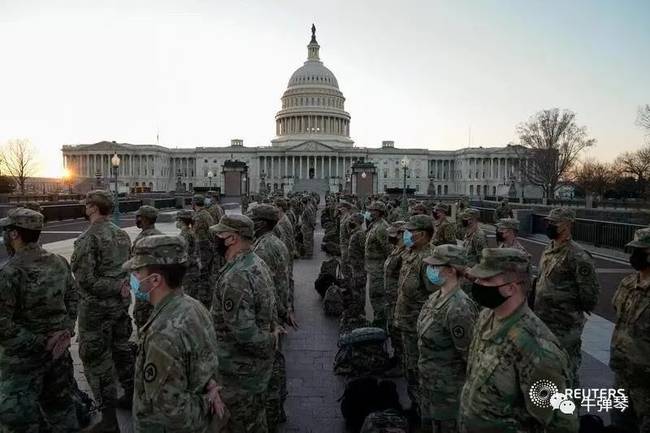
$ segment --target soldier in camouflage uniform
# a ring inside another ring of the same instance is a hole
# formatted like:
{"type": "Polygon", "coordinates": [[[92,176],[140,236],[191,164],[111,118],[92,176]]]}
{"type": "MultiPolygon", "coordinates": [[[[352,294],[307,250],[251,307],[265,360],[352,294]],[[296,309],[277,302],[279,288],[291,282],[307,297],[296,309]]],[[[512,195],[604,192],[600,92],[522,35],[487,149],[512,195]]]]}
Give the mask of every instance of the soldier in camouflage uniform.
{"type": "Polygon", "coordinates": [[[483,308],[475,325],[473,338],[470,346],[466,379],[460,398],[459,433],[533,433],[540,432],[574,433],[578,431],[577,413],[567,414],[553,408],[549,402],[552,392],[544,392],[546,385],[539,381],[548,381],[561,392],[570,387],[570,371],[568,359],[558,340],[546,326],[529,308],[526,301],[530,277],[528,256],[520,250],[507,248],[488,248],[482,251],[481,262],[469,271],[469,276],[476,279],[472,291],[475,298],[483,308]]]}
{"type": "MultiPolygon", "coordinates": [[[[155,226],[158,214],[158,209],[148,205],[142,205],[135,214],[136,220],[136,226],[142,230],[136,237],[133,243],[131,254],[132,255],[136,245],[141,239],[150,236],[163,234],[155,226]]],[[[142,327],[146,323],[153,308],[149,303],[136,299],[133,315],[135,323],[138,329],[142,327]]]]}
{"type": "Polygon", "coordinates": [[[410,206],[410,216],[419,215],[427,215],[429,214],[429,210],[428,210],[426,205],[422,203],[418,202],[419,203],[415,203],[411,208],[410,206]]]}
{"type": "Polygon", "coordinates": [[[465,234],[463,241],[463,247],[465,251],[467,266],[470,267],[476,265],[479,261],[483,249],[488,247],[487,238],[483,230],[480,228],[479,221],[480,214],[478,210],[470,208],[464,211],[462,215],[462,223],[465,234]]]}
{"type": "MultiPolygon", "coordinates": [[[[253,251],[267,266],[270,271],[274,285],[274,291],[279,322],[274,324],[274,327],[287,325],[294,326],[295,324],[289,303],[289,265],[290,259],[289,252],[284,243],[272,232],[279,219],[279,213],[277,208],[268,204],[261,204],[250,209],[247,215],[253,222],[255,233],[255,241],[253,245],[253,251]]],[[[285,359],[279,347],[275,352],[272,375],[270,380],[266,398],[266,413],[268,432],[275,432],[279,423],[285,419],[283,405],[287,395],[286,388],[286,376],[285,359]]]]}
{"type": "Polygon", "coordinates": [[[431,285],[426,277],[426,266],[423,262],[424,258],[430,256],[432,251],[430,241],[433,234],[433,219],[427,215],[417,215],[410,218],[404,226],[403,238],[406,251],[403,255],[398,285],[398,296],[395,311],[395,326],[400,330],[403,346],[403,368],[407,383],[407,392],[411,400],[411,408],[414,416],[419,409],[418,404],[418,362],[419,356],[418,349],[417,320],[422,307],[431,294],[439,288],[431,285]]]}
{"type": "Polygon", "coordinates": [[[472,338],[473,329],[478,313],[476,305],[461,288],[462,276],[466,263],[463,249],[455,245],[442,245],[435,248],[433,255],[424,259],[424,263],[428,265],[426,273],[430,283],[441,288],[432,294],[423,306],[417,321],[419,359],[418,364],[420,405],[422,424],[437,433],[456,433],[460,392],[465,381],[465,375],[469,345],[472,338]]]}
{"type": "Polygon", "coordinates": [[[248,194],[243,194],[241,197],[241,213],[244,214],[247,212],[250,201],[250,198],[248,194]]]}
{"type": "Polygon", "coordinates": [[[154,307],[151,317],[141,329],[135,371],[135,392],[133,409],[134,429],[136,433],[147,433],[155,431],[176,432],[207,432],[214,414],[223,415],[223,408],[217,384],[218,365],[217,354],[217,341],[210,314],[199,301],[184,294],[181,284],[189,260],[184,240],[177,236],[154,235],[142,240],[135,245],[133,257],[123,265],[124,270],[131,272],[131,289],[140,300],[146,298],[154,307]]]}
{"type": "Polygon", "coordinates": [[[392,249],[385,261],[384,266],[384,283],[386,296],[387,312],[387,328],[391,341],[391,345],[393,349],[393,359],[394,365],[401,367],[403,345],[401,339],[401,333],[399,329],[395,327],[394,313],[398,295],[398,285],[400,270],[402,263],[402,256],[405,251],[405,249],[402,237],[404,221],[396,221],[391,224],[387,230],[389,243],[392,245],[392,249]]]}
{"type": "Polygon", "coordinates": [[[283,198],[275,199],[275,205],[279,213],[279,219],[272,232],[286,245],[289,255],[289,267],[288,271],[289,275],[289,287],[288,300],[289,312],[293,317],[294,309],[294,283],[293,272],[294,262],[295,240],[295,233],[291,222],[287,214],[285,212],[289,209],[288,201],[283,198]]]}
{"type": "Polygon", "coordinates": [[[386,295],[384,283],[384,264],[392,248],[388,238],[388,224],[384,218],[386,213],[386,208],[384,203],[380,201],[375,201],[369,205],[366,214],[366,222],[369,224],[366,236],[364,257],[367,276],[368,292],[374,315],[374,326],[385,329],[387,324],[386,313],[387,315],[386,295]]]}
{"type": "Polygon", "coordinates": [[[469,200],[466,198],[461,198],[457,203],[455,218],[456,228],[456,237],[459,241],[464,239],[465,231],[464,227],[462,223],[463,219],[462,218],[463,213],[469,206],[469,200]]]}
{"type": "Polygon", "coordinates": [[[42,214],[26,208],[9,209],[7,217],[0,220],[4,243],[10,256],[0,270],[0,432],[32,432],[47,431],[71,433],[79,430],[70,386],[73,370],[69,349],[76,322],[78,294],[68,262],[63,257],[44,251],[38,242],[44,219],[42,214]]]}
{"type": "Polygon", "coordinates": [[[348,269],[344,271],[344,275],[349,275],[348,286],[344,292],[345,310],[343,316],[344,325],[349,322],[365,317],[365,291],[367,279],[367,275],[364,268],[365,258],[366,231],[362,228],[363,220],[363,215],[357,212],[351,215],[346,219],[347,223],[347,228],[350,232],[349,243],[347,249],[348,259],[345,264],[348,269]]]}
{"type": "Polygon", "coordinates": [[[447,244],[456,245],[456,229],[454,223],[448,218],[449,210],[448,205],[440,203],[435,206],[433,210],[434,224],[434,234],[431,242],[433,246],[437,246],[447,244]]]}
{"type": "Polygon", "coordinates": [[[215,191],[208,191],[206,200],[209,201],[205,204],[209,206],[207,209],[214,221],[217,222],[225,215],[225,212],[219,203],[219,194],[215,191]]]}
{"type": "Polygon", "coordinates": [[[513,218],[514,216],[513,212],[509,204],[508,205],[508,200],[507,198],[503,198],[500,205],[495,210],[496,219],[498,220],[508,218],[513,218]]]}
{"type": "Polygon", "coordinates": [[[594,309],[598,302],[600,288],[593,261],[589,253],[571,239],[571,226],[575,219],[574,211],[564,208],[555,208],[547,216],[548,226],[547,233],[551,241],[544,251],[540,259],[539,272],[536,288],[534,309],[535,313],[552,331],[568,354],[573,378],[573,388],[578,388],[578,372],[581,361],[581,338],[585,322],[585,313],[589,313],[594,309]]]}
{"type": "Polygon", "coordinates": [[[196,240],[196,247],[200,276],[198,284],[195,289],[196,297],[207,309],[212,303],[212,286],[211,279],[216,273],[220,267],[220,260],[214,253],[209,228],[218,222],[214,220],[208,211],[205,207],[205,196],[196,193],[193,198],[194,219],[193,224],[193,229],[196,240]]]}
{"type": "Polygon", "coordinates": [[[634,240],[625,246],[631,249],[630,264],[636,271],[622,280],[613,298],[613,303],[616,314],[616,322],[611,342],[610,366],[615,374],[615,389],[623,388],[630,401],[630,406],[625,411],[615,410],[612,414],[612,423],[624,431],[646,433],[650,432],[650,236],[650,228],[635,231],[634,240]]]}
{"type": "Polygon", "coordinates": [[[517,234],[519,229],[520,223],[518,220],[511,218],[499,219],[496,228],[496,240],[499,248],[516,248],[530,255],[517,238],[517,234]]]}
{"type": "Polygon", "coordinates": [[[316,213],[312,204],[312,200],[308,197],[304,197],[302,200],[303,206],[303,211],[300,220],[301,220],[300,227],[302,234],[304,249],[303,258],[310,259],[313,255],[313,247],[316,213]]]}
{"type": "Polygon", "coordinates": [[[85,201],[85,213],[91,224],[75,241],[71,260],[71,267],[77,282],[80,294],[78,327],[79,335],[79,352],[84,368],[84,372],[92,390],[95,399],[102,409],[102,421],[93,427],[92,432],[119,432],[115,410],[117,403],[117,385],[113,375],[115,370],[125,393],[120,400],[120,407],[130,407],[133,395],[133,375],[134,357],[129,342],[132,331],[132,322],[128,312],[131,297],[126,278],[126,273],[120,266],[129,259],[131,244],[128,234],[110,221],[110,217],[113,205],[113,196],[109,191],[98,190],[87,193],[85,201]]]}
{"type": "Polygon", "coordinates": [[[231,433],[264,433],[268,432],[265,409],[266,394],[271,377],[275,351],[279,346],[279,335],[283,329],[274,327],[278,319],[274,291],[274,284],[268,267],[251,249],[254,232],[254,224],[249,218],[241,215],[225,215],[218,224],[209,229],[215,236],[217,253],[226,258],[226,263],[216,282],[211,312],[218,340],[217,350],[220,377],[223,385],[222,398],[231,415],[226,430],[231,433]]]}
{"type": "Polygon", "coordinates": [[[176,226],[180,231],[179,235],[186,243],[188,256],[187,267],[182,283],[185,293],[193,298],[198,299],[198,295],[196,289],[200,281],[200,272],[198,264],[199,262],[196,250],[196,238],[192,228],[193,223],[194,211],[187,209],[182,209],[177,212],[176,219],[177,221],[176,226]]]}

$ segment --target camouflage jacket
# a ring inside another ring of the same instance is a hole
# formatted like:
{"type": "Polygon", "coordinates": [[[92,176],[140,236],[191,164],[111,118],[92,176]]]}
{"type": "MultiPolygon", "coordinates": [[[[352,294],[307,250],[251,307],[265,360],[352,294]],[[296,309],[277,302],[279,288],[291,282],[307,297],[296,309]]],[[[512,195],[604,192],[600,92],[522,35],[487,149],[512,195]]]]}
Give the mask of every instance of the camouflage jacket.
{"type": "Polygon", "coordinates": [[[176,290],[160,301],[154,308],[149,319],[140,331],[140,337],[135,368],[133,412],[135,432],[144,433],[163,431],[168,432],[185,432],[200,433],[207,432],[212,417],[206,394],[206,386],[210,380],[218,378],[217,341],[210,314],[200,302],[184,294],[182,290],[176,290]]]}
{"type": "Polygon", "coordinates": [[[395,246],[389,254],[384,263],[384,283],[385,291],[391,303],[395,302],[397,298],[399,277],[403,254],[407,249],[403,246],[395,246]]]}
{"type": "Polygon", "coordinates": [[[407,433],[409,429],[408,423],[406,417],[401,413],[394,409],[387,409],[387,410],[370,413],[366,418],[361,428],[360,433],[407,433]]]}
{"type": "Polygon", "coordinates": [[[294,232],[296,231],[296,227],[298,222],[297,219],[295,212],[293,209],[288,209],[286,213],[286,215],[290,222],[293,228],[294,232]]]}
{"type": "Polygon", "coordinates": [[[219,370],[224,386],[242,390],[252,393],[264,393],[271,375],[275,342],[272,333],[272,327],[277,317],[274,292],[274,285],[268,267],[253,251],[243,251],[224,266],[216,283],[211,311],[218,341],[217,351],[219,362],[219,370]]]}
{"type": "Polygon", "coordinates": [[[138,234],[133,242],[131,249],[131,253],[132,255],[136,244],[142,239],[149,236],[158,235],[162,235],[163,233],[155,227],[150,227],[152,228],[145,229],[143,230],[139,233],[138,234]]]}
{"type": "Polygon", "coordinates": [[[650,390],[650,284],[640,282],[639,273],[635,272],[622,280],[613,298],[613,303],[617,318],[611,342],[610,366],[615,373],[645,388],[650,390]]]}
{"type": "Polygon", "coordinates": [[[280,323],[286,322],[288,316],[289,304],[289,267],[290,259],[289,252],[283,242],[272,232],[268,232],[256,239],[253,245],[253,251],[267,266],[272,278],[274,286],[274,290],[275,302],[280,323]]]}
{"type": "Polygon", "coordinates": [[[194,234],[192,230],[187,227],[183,227],[178,235],[185,240],[187,246],[188,258],[188,267],[186,272],[186,276],[197,276],[199,271],[198,266],[198,260],[196,248],[196,239],[194,234]]]}
{"type": "Polygon", "coordinates": [[[18,251],[0,268],[0,368],[7,368],[9,358],[18,361],[33,358],[36,353],[42,361],[45,354],[45,343],[49,333],[66,329],[73,333],[77,316],[78,292],[68,263],[63,257],[47,252],[39,244],[33,243],[18,251]]]}
{"type": "Polygon", "coordinates": [[[445,295],[440,290],[431,295],[421,310],[417,323],[419,356],[418,365],[421,395],[423,399],[430,400],[426,406],[432,412],[425,415],[436,420],[456,420],[458,413],[460,391],[464,383],[468,351],[478,313],[476,305],[465,293],[459,284],[451,292],[445,295]]]}
{"type": "Polygon", "coordinates": [[[313,210],[310,206],[305,206],[300,218],[301,222],[301,229],[307,231],[313,231],[315,224],[316,219],[313,210]]]}
{"type": "Polygon", "coordinates": [[[465,231],[463,246],[465,250],[466,258],[468,267],[471,267],[479,263],[481,255],[483,249],[488,247],[487,238],[483,230],[478,227],[472,232],[465,231]]]}
{"type": "Polygon", "coordinates": [[[470,346],[466,381],[460,398],[459,433],[518,433],[522,432],[533,433],[549,432],[562,433],[574,433],[578,431],[577,413],[566,415],[548,405],[538,405],[531,400],[530,395],[540,392],[540,381],[549,381],[561,392],[570,386],[568,360],[557,339],[538,317],[524,304],[509,316],[500,320],[495,317],[493,310],[483,309],[475,325],[473,338],[470,346]]]}
{"type": "Polygon", "coordinates": [[[516,239],[514,239],[513,244],[509,246],[505,245],[505,243],[501,243],[498,247],[501,248],[514,248],[524,252],[529,256],[529,259],[531,257],[530,253],[526,250],[524,246],[516,239]]]}
{"type": "Polygon", "coordinates": [[[350,214],[346,214],[341,216],[340,222],[339,235],[340,236],[339,243],[341,250],[341,257],[342,263],[346,263],[348,259],[348,251],[349,243],[351,235],[350,230],[348,225],[350,214]]]}
{"type": "Polygon", "coordinates": [[[223,217],[225,213],[223,209],[219,204],[215,202],[215,203],[211,205],[208,209],[208,211],[211,216],[216,224],[220,221],[221,217],[223,217]]]}
{"type": "Polygon", "coordinates": [[[498,206],[495,210],[496,219],[511,218],[513,217],[513,213],[512,208],[508,205],[504,205],[506,206],[498,206]]]}
{"type": "Polygon", "coordinates": [[[74,242],[74,249],[71,259],[71,267],[78,285],[81,299],[91,305],[97,307],[117,307],[130,303],[130,298],[121,298],[121,285],[128,274],[122,270],[122,264],[129,259],[131,244],[128,234],[110,221],[106,220],[91,224],[74,242]]]}
{"type": "Polygon", "coordinates": [[[193,219],[193,228],[196,240],[196,246],[199,262],[199,269],[204,273],[210,272],[214,256],[212,246],[212,239],[209,232],[209,227],[216,223],[206,208],[202,208],[196,212],[193,219]]]}
{"type": "Polygon", "coordinates": [[[600,288],[592,258],[583,248],[573,241],[569,241],[557,246],[552,241],[544,251],[540,260],[534,308],[536,315],[559,337],[569,329],[583,326],[585,319],[583,312],[591,312],[597,304],[600,288]]]}
{"type": "Polygon", "coordinates": [[[272,232],[281,239],[290,253],[290,256],[293,257],[293,253],[295,250],[295,233],[292,225],[286,213],[279,220],[272,232]]]}
{"type": "Polygon", "coordinates": [[[365,258],[365,248],[367,233],[361,228],[357,228],[351,235],[349,240],[348,255],[348,265],[352,275],[361,276],[361,274],[365,275],[365,270],[364,266],[365,258]]]}
{"type": "Polygon", "coordinates": [[[391,245],[388,239],[388,223],[383,218],[373,222],[367,232],[365,243],[365,259],[366,263],[370,262],[374,262],[382,267],[391,250],[391,245]]]}
{"type": "Polygon", "coordinates": [[[410,332],[416,333],[417,321],[421,308],[432,293],[439,289],[438,287],[431,285],[426,277],[426,264],[423,263],[423,259],[433,254],[430,245],[427,245],[418,250],[407,249],[402,256],[402,263],[398,283],[398,296],[395,309],[395,325],[400,329],[410,332]]]}
{"type": "Polygon", "coordinates": [[[456,245],[456,228],[453,222],[449,218],[445,217],[434,221],[434,233],[430,243],[434,246],[438,246],[440,245],[447,244],[456,245]]]}

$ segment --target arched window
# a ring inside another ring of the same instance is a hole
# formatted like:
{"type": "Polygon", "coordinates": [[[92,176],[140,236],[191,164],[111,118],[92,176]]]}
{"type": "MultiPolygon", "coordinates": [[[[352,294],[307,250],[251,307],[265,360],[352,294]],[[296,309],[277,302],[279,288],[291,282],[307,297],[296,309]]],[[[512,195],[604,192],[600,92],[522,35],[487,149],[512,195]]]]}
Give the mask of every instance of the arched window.
{"type": "Polygon", "coordinates": [[[470,186],[469,194],[472,195],[474,194],[474,187],[475,186],[471,185],[470,186]]]}
{"type": "Polygon", "coordinates": [[[448,186],[446,185],[444,185],[444,195],[448,195],[448,186]]]}
{"type": "Polygon", "coordinates": [[[441,195],[441,185],[438,185],[437,188],[437,195],[441,195]]]}

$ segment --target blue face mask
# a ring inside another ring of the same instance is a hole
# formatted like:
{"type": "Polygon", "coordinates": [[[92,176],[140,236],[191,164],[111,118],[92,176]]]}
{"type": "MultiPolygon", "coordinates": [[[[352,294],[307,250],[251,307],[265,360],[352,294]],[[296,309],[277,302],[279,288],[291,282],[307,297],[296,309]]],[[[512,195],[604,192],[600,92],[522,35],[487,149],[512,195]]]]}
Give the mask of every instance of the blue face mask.
{"type": "Polygon", "coordinates": [[[371,211],[365,211],[363,215],[365,219],[365,220],[370,221],[371,221],[372,217],[371,213],[369,212],[371,211]]]}
{"type": "Polygon", "coordinates": [[[427,266],[426,273],[426,275],[428,279],[432,284],[437,285],[443,285],[446,279],[440,275],[440,267],[427,266]]]}
{"type": "MultiPolygon", "coordinates": [[[[150,301],[150,292],[145,292],[140,289],[140,285],[141,281],[137,279],[136,275],[132,273],[130,275],[130,286],[133,293],[136,299],[141,301],[148,302],[150,301]]],[[[152,276],[153,274],[148,276],[142,280],[143,281],[152,276]]]]}
{"type": "Polygon", "coordinates": [[[213,199],[207,198],[206,197],[204,201],[205,205],[205,206],[209,206],[211,204],[212,200],[213,199]]]}
{"type": "Polygon", "coordinates": [[[403,233],[403,241],[404,245],[408,248],[411,248],[414,244],[413,236],[411,232],[409,230],[405,230],[403,233]]]}

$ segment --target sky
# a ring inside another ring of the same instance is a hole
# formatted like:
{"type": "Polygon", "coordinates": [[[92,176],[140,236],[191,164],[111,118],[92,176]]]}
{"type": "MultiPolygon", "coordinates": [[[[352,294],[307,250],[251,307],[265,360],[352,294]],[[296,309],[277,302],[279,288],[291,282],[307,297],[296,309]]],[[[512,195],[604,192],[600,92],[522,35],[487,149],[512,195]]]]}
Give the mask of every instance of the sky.
{"type": "Polygon", "coordinates": [[[29,138],[37,152],[39,175],[58,176],[62,174],[61,145],[86,144],[104,140],[133,143],[157,143],[168,147],[227,146],[232,138],[242,138],[247,146],[268,146],[275,133],[274,118],[290,76],[306,59],[312,21],[316,25],[321,59],[336,75],[351,117],[351,135],[357,146],[379,147],[382,140],[394,140],[396,147],[448,150],[471,146],[502,146],[517,141],[516,126],[539,110],[556,107],[576,111],[578,121],[598,143],[587,155],[607,162],[623,151],[638,149],[648,139],[635,123],[637,107],[650,101],[650,1],[548,0],[421,1],[347,0],[235,0],[128,0],[122,1],[68,0],[0,0],[0,145],[13,138],[29,138]]]}

